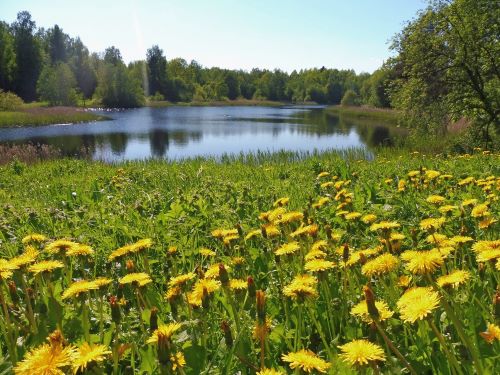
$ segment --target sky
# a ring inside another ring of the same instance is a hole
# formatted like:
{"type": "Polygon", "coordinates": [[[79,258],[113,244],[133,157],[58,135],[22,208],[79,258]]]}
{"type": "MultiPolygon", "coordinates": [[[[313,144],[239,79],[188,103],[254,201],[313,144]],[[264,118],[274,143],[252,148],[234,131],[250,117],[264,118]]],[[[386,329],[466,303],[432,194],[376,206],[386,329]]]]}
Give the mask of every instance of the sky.
{"type": "Polygon", "coordinates": [[[145,58],[146,50],[155,44],[159,45],[169,60],[180,56],[189,62],[193,59],[204,66],[249,70],[253,68],[280,69],[287,71],[318,67],[353,69],[357,72],[373,72],[390,56],[389,45],[390,39],[427,4],[422,0],[142,0],[78,0],[0,0],[0,20],[10,23],[16,19],[17,11],[28,10],[38,27],[50,28],[57,24],[72,37],[79,36],[91,52],[100,52],[113,45],[119,49],[126,63],[145,58]]]}

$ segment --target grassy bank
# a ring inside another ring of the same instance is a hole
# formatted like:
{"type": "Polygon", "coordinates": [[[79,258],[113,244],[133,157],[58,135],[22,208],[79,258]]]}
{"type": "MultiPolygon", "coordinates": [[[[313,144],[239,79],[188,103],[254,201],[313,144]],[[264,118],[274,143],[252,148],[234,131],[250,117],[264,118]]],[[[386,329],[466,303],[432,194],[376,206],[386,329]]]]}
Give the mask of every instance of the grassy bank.
{"type": "Polygon", "coordinates": [[[199,102],[201,101],[183,102],[157,101],[148,101],[145,106],[154,107],[184,106],[264,106],[275,107],[284,105],[288,104],[283,102],[262,100],[256,100],[239,99],[235,100],[211,101],[207,101],[199,102]]]}
{"type": "MultiPolygon", "coordinates": [[[[130,162],[116,165],[74,160],[58,160],[27,166],[19,162],[0,167],[0,204],[4,209],[0,222],[1,258],[9,259],[25,250],[25,257],[1,262],[2,276],[1,292],[8,308],[2,310],[0,346],[13,362],[45,342],[47,335],[59,326],[69,346],[91,341],[106,352],[92,365],[106,373],[160,373],[160,359],[166,374],[181,366],[185,374],[241,372],[252,374],[265,367],[292,374],[288,359],[303,348],[316,369],[329,374],[355,374],[356,368],[350,366],[344,344],[369,336],[376,347],[375,373],[399,373],[408,365],[416,373],[449,374],[457,368],[464,372],[495,373],[498,368],[498,340],[490,323],[496,323],[492,302],[498,280],[498,250],[488,250],[489,243],[479,241],[498,239],[499,156],[479,153],[463,158],[389,152],[369,162],[361,151],[344,154],[328,153],[313,155],[286,153],[223,158],[220,162],[204,159],[181,162],[130,162]],[[376,299],[378,329],[372,329],[362,288],[369,284],[376,299]],[[169,356],[157,348],[157,338],[168,341],[169,356]],[[44,237],[22,238],[31,233],[42,233],[44,237]],[[421,297],[414,299],[407,289],[418,292],[421,297]],[[63,237],[74,242],[52,242],[63,237]],[[446,285],[445,274],[455,275],[446,285]],[[169,324],[153,334],[157,325],[169,324]],[[443,218],[424,222],[428,218],[443,218]]],[[[0,359],[0,369],[9,365],[0,359]]],[[[373,369],[360,366],[366,374],[373,369]]]]}
{"type": "Polygon", "coordinates": [[[44,125],[74,123],[97,121],[107,119],[107,117],[72,107],[45,107],[38,105],[30,105],[29,107],[16,111],[0,111],[0,127],[38,126],[44,125]]]}
{"type": "Polygon", "coordinates": [[[335,106],[330,106],[325,110],[331,114],[344,116],[352,118],[366,119],[371,120],[378,120],[390,123],[396,124],[398,121],[400,115],[397,111],[389,109],[383,109],[363,106],[359,107],[351,106],[344,106],[339,105],[335,106]]]}

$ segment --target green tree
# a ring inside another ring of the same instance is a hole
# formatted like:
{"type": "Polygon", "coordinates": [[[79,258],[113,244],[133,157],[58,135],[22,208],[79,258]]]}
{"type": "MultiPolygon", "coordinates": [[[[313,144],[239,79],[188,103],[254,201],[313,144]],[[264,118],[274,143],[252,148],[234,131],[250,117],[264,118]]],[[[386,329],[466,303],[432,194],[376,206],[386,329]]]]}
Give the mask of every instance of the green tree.
{"type": "Polygon", "coordinates": [[[40,46],[35,34],[36,24],[31,18],[30,13],[26,11],[18,12],[17,19],[13,24],[12,28],[14,36],[14,43],[16,59],[16,69],[14,83],[15,92],[25,101],[32,101],[36,99],[36,87],[42,64],[40,46]]]}
{"type": "Polygon", "coordinates": [[[346,91],[341,101],[341,105],[344,106],[358,106],[359,104],[359,100],[358,96],[354,90],[353,90],[350,89],[346,91]]]}
{"type": "Polygon", "coordinates": [[[97,82],[96,77],[96,72],[91,62],[88,49],[84,45],[78,37],[73,44],[72,51],[72,55],[69,61],[70,66],[76,79],[78,90],[81,92],[83,99],[91,98],[95,90],[97,82]]]}
{"type": "Polygon", "coordinates": [[[16,69],[16,59],[14,45],[14,38],[10,30],[8,25],[4,22],[0,20],[0,89],[8,90],[12,89],[13,82],[16,69]]]}
{"type": "Polygon", "coordinates": [[[167,61],[162,51],[156,44],[149,49],[148,48],[147,53],[146,60],[147,58],[148,76],[149,88],[147,94],[150,95],[154,94],[158,92],[163,95],[166,96],[167,80],[167,61]]]}
{"type": "Polygon", "coordinates": [[[58,63],[54,65],[46,65],[43,69],[40,75],[37,86],[39,95],[41,100],[46,101],[51,105],[75,105],[77,101],[77,94],[75,89],[76,85],[76,80],[68,64],[64,63],[58,63]]]}
{"type": "Polygon", "coordinates": [[[426,129],[423,119],[435,125],[429,129],[438,132],[444,132],[450,119],[466,118],[472,120],[481,132],[486,143],[490,138],[490,127],[498,132],[500,125],[498,116],[500,111],[500,45],[498,41],[500,33],[500,8],[497,2],[486,0],[460,0],[450,1],[441,0],[431,2],[428,8],[404,28],[402,32],[395,37],[392,47],[399,55],[391,62],[395,68],[401,71],[401,77],[395,81],[391,95],[393,104],[403,110],[407,121],[414,126],[426,129]]]}
{"type": "Polygon", "coordinates": [[[228,99],[233,100],[237,99],[240,95],[240,87],[237,75],[234,71],[226,71],[224,80],[226,85],[228,89],[227,91],[227,95],[228,99]]]}
{"type": "Polygon", "coordinates": [[[62,29],[56,24],[52,29],[48,30],[48,48],[50,60],[53,65],[59,62],[65,62],[67,57],[67,39],[70,39],[67,35],[63,33],[62,29]]]}

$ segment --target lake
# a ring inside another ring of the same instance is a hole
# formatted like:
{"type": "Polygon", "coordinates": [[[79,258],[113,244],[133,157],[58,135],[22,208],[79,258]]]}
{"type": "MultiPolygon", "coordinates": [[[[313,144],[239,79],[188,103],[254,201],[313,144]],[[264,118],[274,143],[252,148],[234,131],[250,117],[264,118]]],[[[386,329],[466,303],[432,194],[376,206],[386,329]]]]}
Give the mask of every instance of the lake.
{"type": "Polygon", "coordinates": [[[285,106],[281,107],[202,107],[174,106],[163,108],[145,108],[101,112],[113,120],[69,125],[57,125],[0,129],[0,143],[19,144],[30,142],[34,144],[46,144],[59,148],[65,156],[79,156],[84,149],[94,159],[111,162],[116,161],[153,158],[179,159],[202,156],[216,156],[263,151],[306,151],[357,148],[369,148],[382,145],[392,145],[399,132],[397,128],[375,121],[349,119],[331,115],[322,107],[285,106]]]}

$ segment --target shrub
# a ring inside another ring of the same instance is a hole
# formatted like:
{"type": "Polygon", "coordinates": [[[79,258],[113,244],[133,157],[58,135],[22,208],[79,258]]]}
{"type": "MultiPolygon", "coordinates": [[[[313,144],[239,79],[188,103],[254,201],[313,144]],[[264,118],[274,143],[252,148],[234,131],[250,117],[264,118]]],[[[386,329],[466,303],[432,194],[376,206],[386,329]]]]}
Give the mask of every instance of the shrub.
{"type": "Polygon", "coordinates": [[[23,104],[23,103],[22,99],[15,94],[11,92],[4,92],[4,91],[0,89],[0,111],[14,111],[20,108],[23,104]]]}

